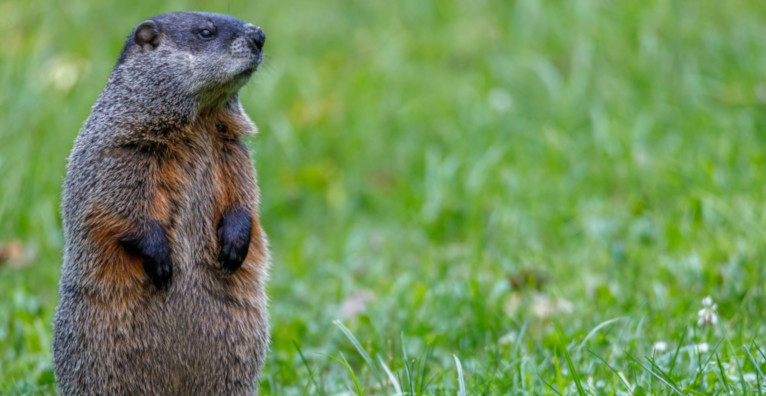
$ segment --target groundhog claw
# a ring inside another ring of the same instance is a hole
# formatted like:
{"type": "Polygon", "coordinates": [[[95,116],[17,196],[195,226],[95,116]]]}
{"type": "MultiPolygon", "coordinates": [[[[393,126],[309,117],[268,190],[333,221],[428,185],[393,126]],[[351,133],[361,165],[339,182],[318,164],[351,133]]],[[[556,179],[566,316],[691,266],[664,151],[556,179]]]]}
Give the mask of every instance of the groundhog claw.
{"type": "Polygon", "coordinates": [[[144,260],[144,269],[156,287],[161,290],[166,289],[169,285],[172,275],[172,267],[169,256],[160,262],[156,261],[147,257],[144,260]]]}
{"type": "Polygon", "coordinates": [[[233,273],[241,266],[247,255],[249,246],[252,223],[252,217],[249,211],[244,208],[238,208],[230,212],[221,219],[217,232],[221,248],[218,258],[221,268],[225,274],[233,273]]]}
{"type": "Polygon", "coordinates": [[[141,223],[136,232],[121,240],[123,245],[129,253],[139,256],[143,259],[143,266],[145,271],[155,286],[159,289],[164,289],[168,287],[172,276],[172,269],[171,250],[165,233],[162,227],[155,221],[148,219],[144,219],[141,223]]]}

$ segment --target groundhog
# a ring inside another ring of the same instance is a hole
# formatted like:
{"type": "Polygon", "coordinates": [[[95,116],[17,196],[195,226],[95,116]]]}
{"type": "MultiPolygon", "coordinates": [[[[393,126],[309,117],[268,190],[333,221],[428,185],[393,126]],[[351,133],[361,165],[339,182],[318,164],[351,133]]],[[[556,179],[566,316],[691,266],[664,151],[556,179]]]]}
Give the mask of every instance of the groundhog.
{"type": "Polygon", "coordinates": [[[264,33],[260,28],[226,15],[196,12],[162,14],[140,23],[130,34],[109,79],[76,140],[69,161],[62,201],[65,246],[59,301],[55,317],[53,348],[56,380],[62,395],[240,395],[257,393],[258,377],[270,341],[265,291],[268,257],[265,235],[258,220],[259,197],[251,157],[241,138],[255,132],[255,127],[241,107],[238,92],[256,70],[263,57],[264,33]]]}

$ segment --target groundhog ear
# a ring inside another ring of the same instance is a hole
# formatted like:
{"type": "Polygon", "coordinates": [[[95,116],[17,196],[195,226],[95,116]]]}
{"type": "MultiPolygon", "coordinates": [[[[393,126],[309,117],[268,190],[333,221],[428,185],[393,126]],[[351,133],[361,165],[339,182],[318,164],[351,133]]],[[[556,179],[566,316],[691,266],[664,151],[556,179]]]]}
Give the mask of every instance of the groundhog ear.
{"type": "Polygon", "coordinates": [[[139,45],[146,48],[146,45],[150,45],[152,49],[159,45],[159,29],[155,21],[150,20],[146,20],[137,26],[134,32],[134,41],[139,45]]]}

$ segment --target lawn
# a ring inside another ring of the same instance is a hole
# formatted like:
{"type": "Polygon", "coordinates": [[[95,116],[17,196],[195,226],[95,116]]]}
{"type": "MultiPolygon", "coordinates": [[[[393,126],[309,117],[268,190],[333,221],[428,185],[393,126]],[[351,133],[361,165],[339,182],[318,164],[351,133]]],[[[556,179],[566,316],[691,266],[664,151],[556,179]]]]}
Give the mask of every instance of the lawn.
{"type": "Polygon", "coordinates": [[[766,391],[766,137],[766,2],[735,0],[617,2],[520,0],[262,1],[92,1],[0,1],[0,185],[0,250],[11,257],[0,263],[0,394],[55,394],[50,350],[63,243],[59,205],[66,160],[76,135],[108,77],[127,34],[144,18],[167,11],[199,9],[227,13],[261,26],[267,35],[265,64],[241,94],[243,105],[261,131],[246,142],[253,151],[262,194],[261,214],[273,257],[269,289],[273,342],[261,380],[261,395],[328,395],[695,394],[759,394],[766,391]]]}

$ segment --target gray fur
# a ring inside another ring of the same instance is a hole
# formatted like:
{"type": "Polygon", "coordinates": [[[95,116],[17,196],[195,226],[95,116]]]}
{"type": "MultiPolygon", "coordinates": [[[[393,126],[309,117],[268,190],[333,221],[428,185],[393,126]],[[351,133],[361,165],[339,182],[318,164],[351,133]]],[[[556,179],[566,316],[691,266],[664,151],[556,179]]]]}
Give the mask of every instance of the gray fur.
{"type": "Polygon", "coordinates": [[[159,31],[155,46],[145,32],[137,39],[131,34],[106,86],[79,134],[69,160],[62,205],[66,243],[53,343],[56,380],[63,395],[247,395],[257,393],[258,377],[270,341],[265,290],[268,266],[266,240],[257,218],[258,192],[249,154],[239,138],[254,131],[254,126],[243,111],[237,94],[260,62],[263,53],[251,43],[256,28],[227,15],[200,13],[173,13],[152,17],[159,31]],[[167,291],[154,287],[136,257],[132,257],[118,244],[121,234],[146,217],[154,216],[165,231],[171,251],[173,275],[167,291]],[[253,233],[247,257],[239,270],[230,275],[222,272],[217,259],[221,246],[215,229],[229,202],[253,212],[253,233]],[[208,23],[217,28],[216,42],[202,42],[193,33],[197,25],[208,23]],[[232,192],[220,195],[221,185],[232,192]]]}

